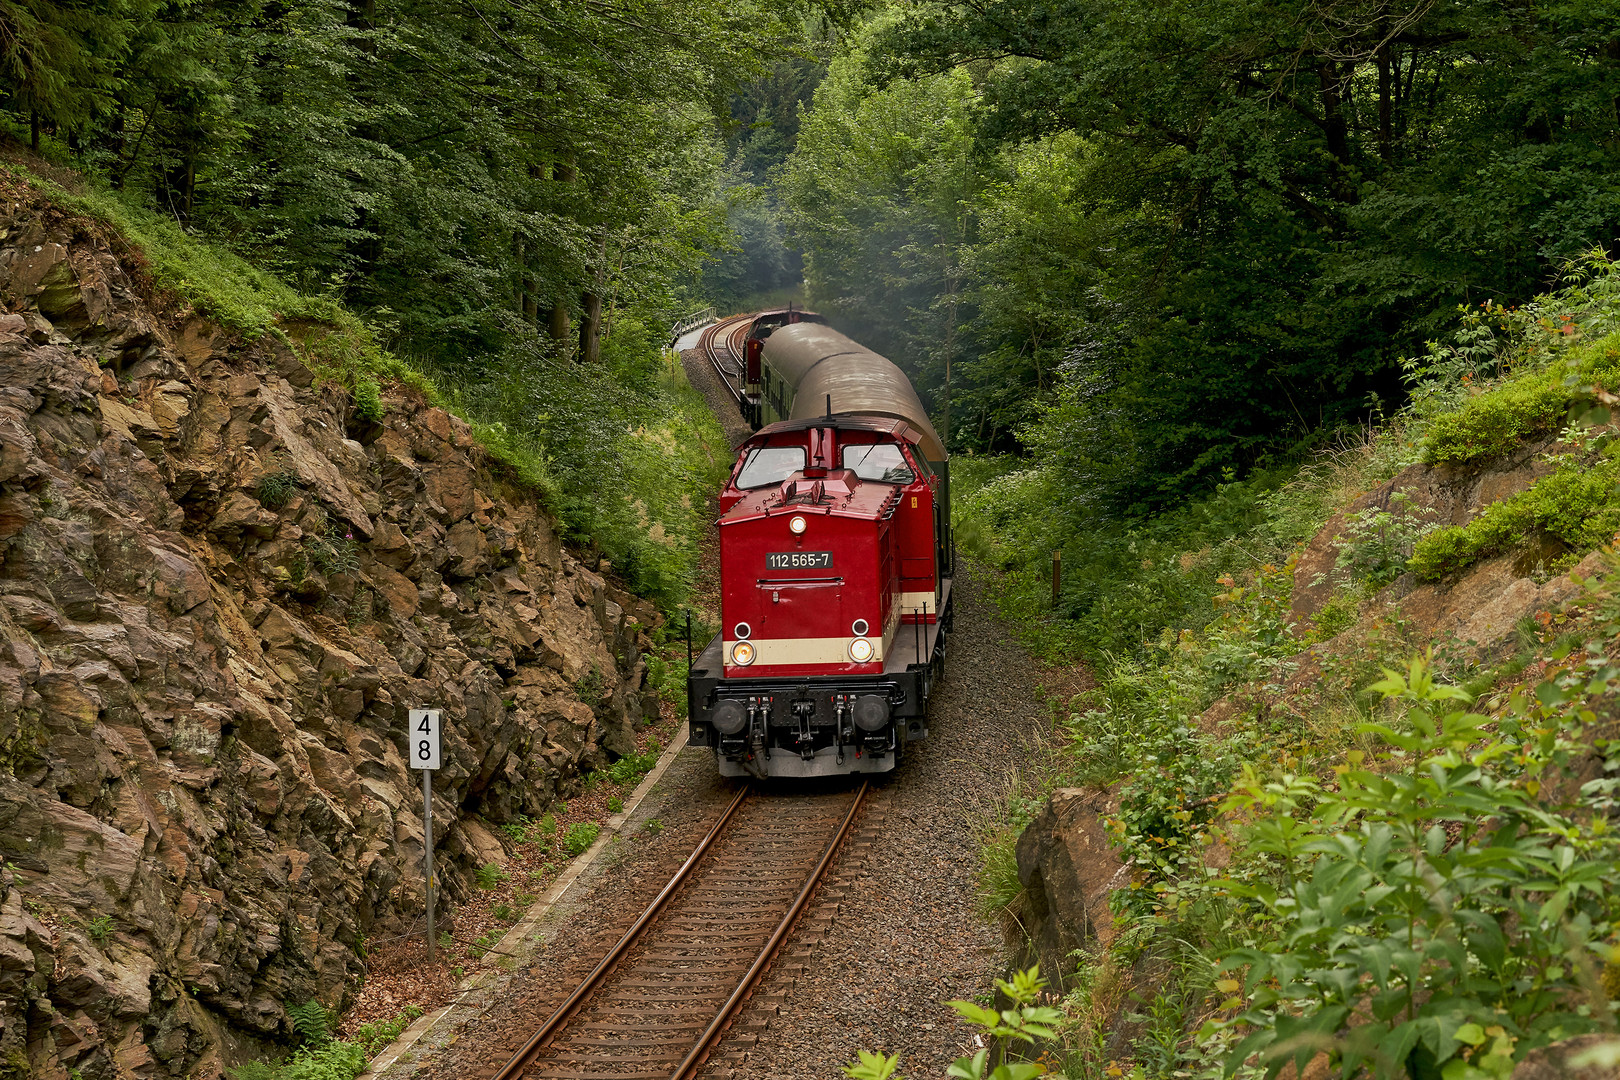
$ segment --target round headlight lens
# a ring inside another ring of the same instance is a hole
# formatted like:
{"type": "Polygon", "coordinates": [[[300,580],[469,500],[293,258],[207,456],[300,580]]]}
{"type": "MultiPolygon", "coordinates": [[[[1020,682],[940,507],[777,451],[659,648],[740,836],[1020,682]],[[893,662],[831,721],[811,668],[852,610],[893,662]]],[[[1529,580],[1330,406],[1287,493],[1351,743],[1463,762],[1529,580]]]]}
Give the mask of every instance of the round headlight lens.
{"type": "Polygon", "coordinates": [[[738,622],[734,628],[734,638],[741,640],[747,640],[751,635],[751,626],[746,622],[738,622]]]}
{"type": "Polygon", "coordinates": [[[849,649],[850,656],[858,663],[864,663],[870,661],[874,651],[872,642],[865,638],[858,638],[851,642],[849,649]]]}
{"type": "Polygon", "coordinates": [[[733,663],[740,666],[747,666],[755,660],[755,647],[747,641],[737,642],[733,647],[731,655],[733,663]]]}
{"type": "Polygon", "coordinates": [[[870,628],[868,622],[863,619],[856,619],[852,625],[852,631],[855,637],[863,637],[867,635],[870,628]]]}
{"type": "Polygon", "coordinates": [[[806,519],[801,515],[794,515],[789,522],[789,527],[791,532],[796,535],[801,535],[806,531],[807,525],[806,519]]]}

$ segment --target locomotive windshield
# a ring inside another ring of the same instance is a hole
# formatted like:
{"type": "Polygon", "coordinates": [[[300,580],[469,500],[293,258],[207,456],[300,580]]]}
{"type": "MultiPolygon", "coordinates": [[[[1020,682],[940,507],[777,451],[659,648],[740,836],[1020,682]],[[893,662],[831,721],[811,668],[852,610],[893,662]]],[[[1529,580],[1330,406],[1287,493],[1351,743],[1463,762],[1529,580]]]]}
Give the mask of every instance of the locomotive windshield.
{"type": "Polygon", "coordinates": [[[804,447],[761,447],[750,451],[736,479],[736,486],[740,489],[750,489],[770,486],[782,483],[804,468],[806,463],[806,451],[804,447]]]}
{"type": "Polygon", "coordinates": [[[869,444],[865,445],[846,445],[842,450],[842,463],[844,468],[853,470],[861,480],[886,483],[907,484],[915,481],[915,475],[898,446],[891,444],[869,444]]]}

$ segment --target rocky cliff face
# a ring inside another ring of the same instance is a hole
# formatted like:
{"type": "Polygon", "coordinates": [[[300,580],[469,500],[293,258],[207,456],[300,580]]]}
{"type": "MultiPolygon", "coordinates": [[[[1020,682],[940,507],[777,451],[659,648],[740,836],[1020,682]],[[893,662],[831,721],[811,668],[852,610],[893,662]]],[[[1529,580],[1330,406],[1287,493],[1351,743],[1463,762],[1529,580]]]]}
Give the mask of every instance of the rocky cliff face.
{"type": "Polygon", "coordinates": [[[315,999],[338,1005],[361,976],[363,939],[407,930],[423,911],[420,781],[403,756],[406,709],[420,703],[446,709],[445,763],[433,786],[442,889],[453,899],[470,888],[469,871],[499,854],[498,836],[479,822],[539,813],[587,767],[633,749],[632,726],[657,710],[639,654],[652,613],[565,552],[544,512],[493,478],[465,424],[441,410],[394,398],[380,423],[357,419],[344,393],[317,385],[292,348],[274,338],[246,343],[156,292],[102,234],[9,182],[0,192],[0,797],[0,1076],[214,1077],[237,1056],[288,1033],[284,1007],[315,999]]]}

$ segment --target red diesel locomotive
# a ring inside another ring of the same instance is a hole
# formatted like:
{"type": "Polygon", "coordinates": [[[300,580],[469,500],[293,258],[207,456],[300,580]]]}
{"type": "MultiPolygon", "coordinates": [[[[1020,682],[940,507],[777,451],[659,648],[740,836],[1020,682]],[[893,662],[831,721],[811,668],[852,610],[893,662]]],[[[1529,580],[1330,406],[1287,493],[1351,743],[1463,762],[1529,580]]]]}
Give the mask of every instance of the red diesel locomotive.
{"type": "Polygon", "coordinates": [[[743,443],[720,503],[721,631],[694,661],[688,684],[691,743],[713,747],[721,774],[804,777],[895,769],[907,742],[927,736],[926,702],[942,667],[951,614],[953,555],[949,535],[947,455],[908,379],[894,364],[801,311],[756,315],[748,334],[742,409],[757,431],[743,443]]]}

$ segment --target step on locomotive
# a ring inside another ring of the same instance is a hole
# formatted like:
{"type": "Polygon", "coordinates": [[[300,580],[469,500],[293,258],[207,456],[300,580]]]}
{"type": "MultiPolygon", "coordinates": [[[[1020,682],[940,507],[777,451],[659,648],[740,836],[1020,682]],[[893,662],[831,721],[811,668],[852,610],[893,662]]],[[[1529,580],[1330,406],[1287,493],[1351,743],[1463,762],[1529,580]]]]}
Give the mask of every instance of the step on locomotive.
{"type": "Polygon", "coordinates": [[[909,380],[894,363],[827,326],[813,312],[762,312],[751,319],[738,381],[739,406],[755,432],[741,446],[720,503],[721,630],[694,660],[688,683],[690,743],[711,747],[723,776],[798,777],[885,772],[898,766],[907,743],[926,737],[928,697],[943,671],[946,637],[950,630],[953,573],[947,454],[909,380]]]}

